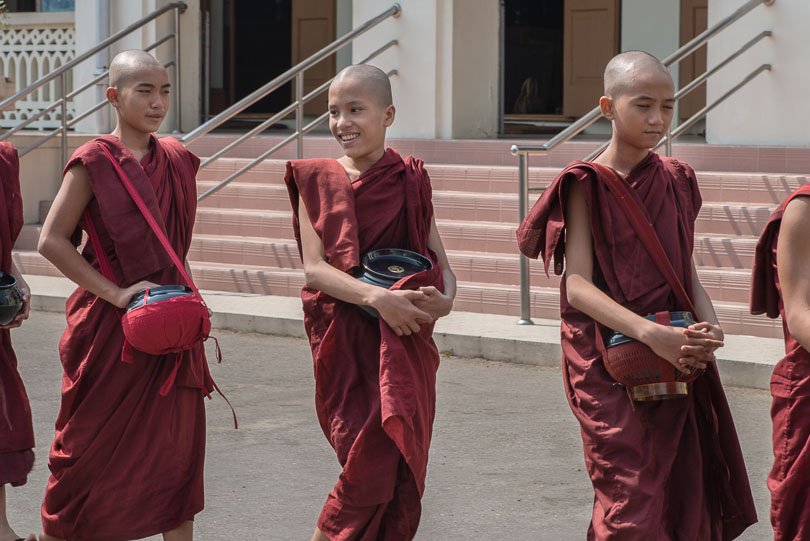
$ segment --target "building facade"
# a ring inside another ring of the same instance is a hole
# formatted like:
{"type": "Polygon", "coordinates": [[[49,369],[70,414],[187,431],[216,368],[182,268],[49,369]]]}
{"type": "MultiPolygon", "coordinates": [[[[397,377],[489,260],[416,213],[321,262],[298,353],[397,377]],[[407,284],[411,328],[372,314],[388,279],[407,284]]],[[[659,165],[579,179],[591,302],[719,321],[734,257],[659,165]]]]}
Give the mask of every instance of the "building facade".
{"type": "MultiPolygon", "coordinates": [[[[399,43],[374,61],[384,69],[397,71],[392,80],[399,117],[390,134],[396,138],[487,139],[510,133],[543,139],[550,130],[566,125],[593,107],[601,92],[601,73],[606,60],[621,50],[642,49],[664,58],[684,43],[743,4],[741,0],[437,0],[400,0],[401,14],[378,25],[331,58],[308,71],[304,89],[309,90],[349,63],[359,61],[392,38],[399,43]]],[[[187,131],[394,3],[381,0],[187,0],[187,9],[179,18],[179,67],[176,92],[177,113],[164,127],[170,131],[187,131]]],[[[771,6],[759,6],[673,70],[673,77],[683,85],[709,66],[715,65],[762,31],[771,30],[773,37],[763,40],[719,72],[681,104],[678,118],[685,118],[719,97],[762,63],[772,64],[772,70],[761,74],[710,113],[705,125],[706,142],[766,145],[803,145],[810,144],[804,100],[810,77],[802,62],[810,51],[810,33],[806,32],[810,6],[805,0],[776,0],[771,6]]],[[[6,82],[19,88],[166,4],[170,0],[82,0],[54,2],[22,1],[9,3],[10,8],[24,11],[9,13],[0,60],[6,82]]],[[[111,52],[149,45],[175,29],[169,13],[115,44],[111,52]]],[[[289,104],[295,94],[290,84],[241,114],[246,123],[263,118],[289,104]]],[[[110,58],[102,53],[80,64],[72,73],[69,86],[89,80],[110,58]]],[[[47,93],[0,114],[3,127],[41,106],[49,97],[47,93]]],[[[97,103],[101,96],[100,90],[82,93],[71,101],[69,115],[76,115],[97,103]]],[[[109,116],[95,115],[75,125],[78,132],[95,133],[109,126],[109,116]]],[[[170,62],[175,57],[174,42],[168,41],[156,48],[158,58],[170,62]]],[[[325,109],[324,97],[307,106],[309,116],[325,109]]],[[[59,95],[55,85],[50,94],[59,95]]]]}

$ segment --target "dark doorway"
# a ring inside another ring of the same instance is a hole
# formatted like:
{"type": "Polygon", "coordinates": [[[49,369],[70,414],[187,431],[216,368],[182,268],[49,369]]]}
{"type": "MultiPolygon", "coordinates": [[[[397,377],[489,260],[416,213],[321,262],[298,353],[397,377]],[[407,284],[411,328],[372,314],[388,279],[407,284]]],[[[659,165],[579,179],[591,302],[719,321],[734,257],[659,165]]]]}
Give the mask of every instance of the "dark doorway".
{"type": "MultiPolygon", "coordinates": [[[[231,65],[225,72],[233,72],[230,102],[236,102],[291,67],[291,0],[230,0],[226,3],[234,4],[233,23],[226,31],[233,37],[229,41],[233,51],[225,57],[231,65]]],[[[292,86],[288,83],[245,111],[245,113],[263,114],[276,112],[290,104],[291,98],[292,86]]]]}
{"type": "Polygon", "coordinates": [[[563,111],[563,26],[564,0],[504,0],[504,114],[512,116],[560,116],[563,111]]]}
{"type": "MultiPolygon", "coordinates": [[[[208,16],[210,60],[209,75],[209,115],[215,115],[271,80],[291,67],[291,24],[292,0],[205,0],[202,5],[208,16]]],[[[291,102],[292,90],[291,84],[286,84],[246,110],[242,116],[266,116],[287,106],[291,102]]]]}

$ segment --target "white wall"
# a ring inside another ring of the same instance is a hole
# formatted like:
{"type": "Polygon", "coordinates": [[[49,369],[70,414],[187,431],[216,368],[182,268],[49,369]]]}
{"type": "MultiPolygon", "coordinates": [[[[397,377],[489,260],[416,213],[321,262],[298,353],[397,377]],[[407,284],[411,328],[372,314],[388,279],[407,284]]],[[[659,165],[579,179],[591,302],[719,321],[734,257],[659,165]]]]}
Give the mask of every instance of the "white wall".
{"type": "Polygon", "coordinates": [[[493,138],[497,136],[500,93],[499,86],[499,52],[501,45],[499,39],[499,26],[500,10],[498,0],[454,0],[453,32],[452,80],[453,90],[452,133],[454,138],[493,138]]]}
{"type": "MultiPolygon", "coordinates": [[[[807,62],[810,55],[810,33],[807,28],[810,17],[810,4],[805,0],[778,0],[771,6],[760,6],[715,38],[708,47],[708,64],[715,65],[763,30],[773,30],[773,38],[764,40],[724,69],[708,82],[707,96],[709,103],[741,81],[762,63],[772,63],[773,70],[760,75],[709,114],[707,124],[707,140],[711,143],[724,144],[810,146],[810,109],[807,105],[807,96],[810,91],[810,73],[807,62]]],[[[709,25],[739,8],[737,0],[709,0],[709,25]]]]}
{"type": "MultiPolygon", "coordinates": [[[[398,69],[398,76],[391,79],[398,118],[388,133],[390,137],[421,138],[483,138],[493,136],[497,128],[498,44],[498,0],[401,0],[402,12],[398,18],[386,21],[357,40],[353,48],[353,61],[357,62],[390,39],[399,39],[399,45],[372,62],[385,70],[398,69]]],[[[353,22],[354,28],[381,12],[389,3],[377,0],[353,0],[353,22]]]]}
{"type": "MultiPolygon", "coordinates": [[[[440,113],[436,97],[437,82],[436,78],[437,60],[437,14],[436,0],[402,0],[402,12],[399,17],[387,20],[357,39],[352,47],[353,62],[357,62],[391,39],[399,39],[399,46],[391,49],[371,62],[386,71],[397,68],[399,75],[392,78],[392,90],[398,113],[395,123],[388,131],[390,137],[432,138],[437,136],[438,117],[440,113]]],[[[353,0],[353,28],[378,14],[389,4],[374,0],[353,0]]]]}
{"type": "MultiPolygon", "coordinates": [[[[642,50],[654,55],[661,60],[678,49],[680,36],[680,2],[673,0],[622,0],[621,21],[621,51],[642,50]]],[[[677,86],[678,69],[673,69],[672,74],[677,86]]]]}

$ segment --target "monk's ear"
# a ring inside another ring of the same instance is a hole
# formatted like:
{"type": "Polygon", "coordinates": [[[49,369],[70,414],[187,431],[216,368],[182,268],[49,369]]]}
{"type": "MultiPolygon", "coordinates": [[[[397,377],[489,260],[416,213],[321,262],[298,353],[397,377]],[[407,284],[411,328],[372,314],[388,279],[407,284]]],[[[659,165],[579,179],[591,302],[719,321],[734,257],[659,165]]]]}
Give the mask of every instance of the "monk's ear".
{"type": "Polygon", "coordinates": [[[614,106],[612,98],[606,96],[602,96],[599,101],[599,105],[601,110],[602,115],[607,119],[612,120],[614,116],[614,106]]]}
{"type": "Polygon", "coordinates": [[[396,110],[394,105],[389,105],[386,109],[384,115],[384,125],[386,128],[391,126],[393,123],[395,118],[396,110]]]}
{"type": "Polygon", "coordinates": [[[108,87],[105,92],[106,98],[110,104],[116,107],[118,99],[118,89],[115,87],[108,87]]]}

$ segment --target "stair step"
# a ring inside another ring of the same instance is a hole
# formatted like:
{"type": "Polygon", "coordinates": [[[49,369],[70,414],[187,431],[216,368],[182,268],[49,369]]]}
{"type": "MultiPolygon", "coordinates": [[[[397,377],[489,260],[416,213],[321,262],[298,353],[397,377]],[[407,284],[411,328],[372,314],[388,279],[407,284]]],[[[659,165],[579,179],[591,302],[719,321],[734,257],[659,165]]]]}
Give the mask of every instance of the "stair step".
{"type": "Polygon", "coordinates": [[[696,265],[704,267],[727,267],[737,269],[752,269],[755,250],[758,239],[754,237],[732,237],[725,235],[699,234],[695,236],[694,257],[696,265]]]}
{"type": "Polygon", "coordinates": [[[697,176],[704,202],[731,202],[760,204],[776,206],[796,189],[808,183],[808,177],[802,174],[749,173],[729,172],[698,172],[697,176]]]}
{"type": "Polygon", "coordinates": [[[776,205],[736,203],[704,203],[696,221],[696,231],[701,234],[714,234],[758,237],[766,224],[776,205]]]}

